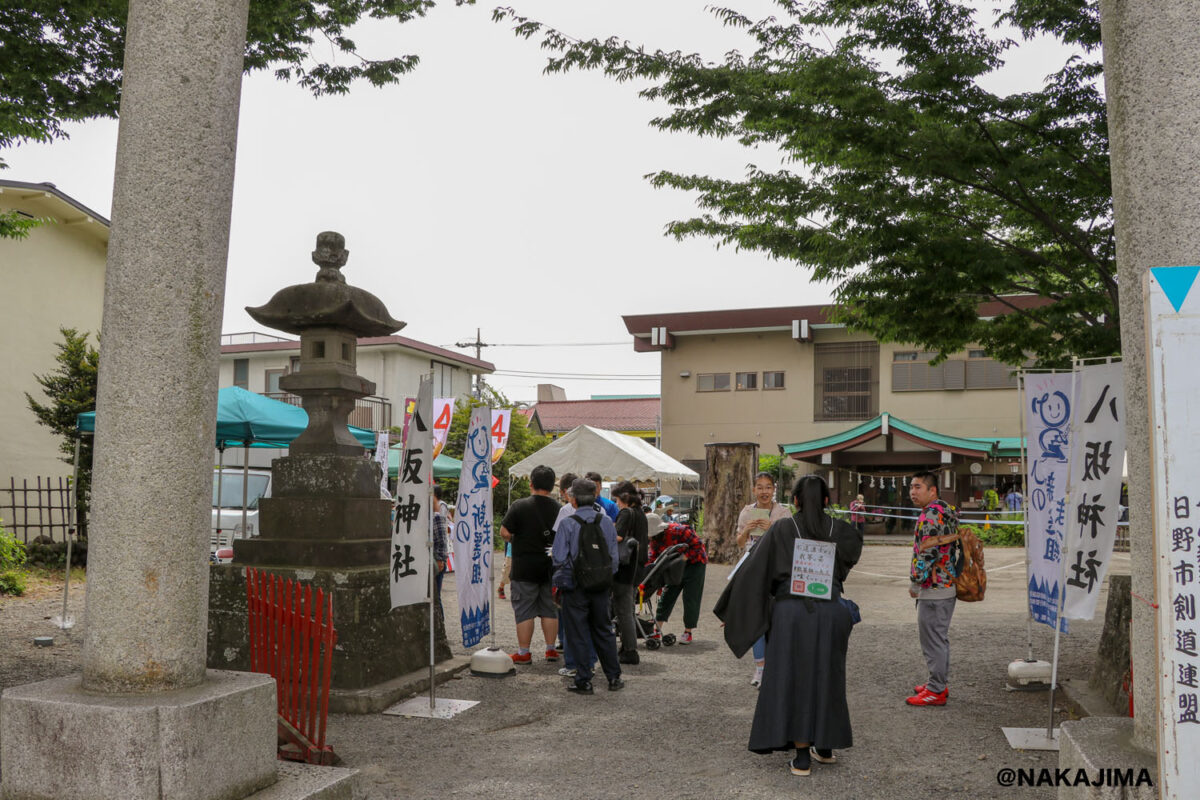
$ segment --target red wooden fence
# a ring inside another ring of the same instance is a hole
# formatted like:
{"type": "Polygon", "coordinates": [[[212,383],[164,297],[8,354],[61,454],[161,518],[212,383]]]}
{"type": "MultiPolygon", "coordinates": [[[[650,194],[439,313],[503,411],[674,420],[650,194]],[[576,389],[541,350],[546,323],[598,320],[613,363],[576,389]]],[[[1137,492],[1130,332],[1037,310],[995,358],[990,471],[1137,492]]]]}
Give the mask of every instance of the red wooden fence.
{"type": "Polygon", "coordinates": [[[332,748],[325,743],[332,655],[337,636],[333,624],[332,597],[307,585],[247,567],[246,578],[249,619],[251,671],[271,675],[277,682],[279,736],[290,744],[280,747],[280,757],[329,766],[336,761],[332,748]]]}

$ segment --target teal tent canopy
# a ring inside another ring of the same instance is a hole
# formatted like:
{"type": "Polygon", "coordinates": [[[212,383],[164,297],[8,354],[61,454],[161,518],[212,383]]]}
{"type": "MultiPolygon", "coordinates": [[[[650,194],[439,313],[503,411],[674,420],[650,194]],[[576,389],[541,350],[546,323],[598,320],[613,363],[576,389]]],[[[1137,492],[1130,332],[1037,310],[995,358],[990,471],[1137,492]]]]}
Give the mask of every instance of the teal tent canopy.
{"type": "MultiPolygon", "coordinates": [[[[462,462],[442,452],[434,461],[433,466],[434,479],[458,477],[461,472],[462,462]]],[[[389,450],[388,474],[391,479],[398,476],[402,447],[396,446],[389,450]]]]}
{"type": "MultiPolygon", "coordinates": [[[[308,413],[302,408],[236,387],[225,387],[218,392],[216,446],[222,448],[247,446],[285,448],[307,428],[308,413]]],[[[349,425],[350,432],[367,450],[375,447],[375,434],[371,431],[349,425]]],[[[76,428],[82,432],[94,432],[96,411],[78,414],[76,428]]]]}

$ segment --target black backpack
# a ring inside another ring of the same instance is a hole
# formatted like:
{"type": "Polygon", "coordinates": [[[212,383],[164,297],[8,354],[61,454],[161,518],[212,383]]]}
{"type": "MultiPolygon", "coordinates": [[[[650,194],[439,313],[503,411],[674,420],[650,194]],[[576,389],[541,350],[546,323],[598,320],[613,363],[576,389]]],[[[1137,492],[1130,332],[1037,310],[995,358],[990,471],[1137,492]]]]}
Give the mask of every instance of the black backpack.
{"type": "Polygon", "coordinates": [[[597,593],[610,590],[613,582],[612,559],[601,526],[602,512],[597,512],[592,521],[586,521],[577,515],[570,517],[579,524],[578,553],[573,563],[573,571],[576,588],[589,593],[597,593]]]}

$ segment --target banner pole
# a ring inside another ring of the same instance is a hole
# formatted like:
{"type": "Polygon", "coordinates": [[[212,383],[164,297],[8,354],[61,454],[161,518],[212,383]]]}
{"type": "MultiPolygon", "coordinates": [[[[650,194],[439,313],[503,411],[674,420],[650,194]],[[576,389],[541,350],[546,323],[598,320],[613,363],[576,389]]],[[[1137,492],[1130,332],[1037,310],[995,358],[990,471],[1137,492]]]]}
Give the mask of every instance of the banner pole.
{"type": "MultiPolygon", "coordinates": [[[[429,704],[431,716],[436,707],[435,657],[436,591],[436,562],[434,557],[433,524],[433,517],[435,513],[439,513],[435,506],[432,513],[428,515],[428,528],[427,543],[429,567],[429,579],[428,583],[429,595],[429,704]]],[[[430,491],[431,502],[436,503],[436,499],[430,491]]],[[[430,473],[432,477],[432,468],[430,473]]]]}
{"type": "Polygon", "coordinates": [[[69,596],[72,550],[72,533],[77,535],[78,525],[78,486],[80,470],[81,446],[81,434],[76,433],[73,468],[72,489],[70,497],[70,523],[66,535],[66,561],[62,616],[60,620],[60,627],[65,630],[70,626],[68,622],[68,600],[69,596]]]}
{"type": "Polygon", "coordinates": [[[1025,421],[1026,395],[1026,373],[1022,369],[1018,374],[1018,394],[1020,406],[1019,415],[1021,477],[1023,486],[1021,509],[1022,528],[1026,562],[1027,642],[1027,655],[1026,662],[1033,663],[1033,620],[1028,587],[1031,579],[1032,559],[1029,549],[1028,520],[1028,507],[1030,490],[1028,476],[1027,449],[1025,421]]]}
{"type": "MultiPolygon", "coordinates": [[[[1062,532],[1063,539],[1060,554],[1061,567],[1059,590],[1059,601],[1055,619],[1055,631],[1049,700],[1049,715],[1047,733],[1047,739],[1053,739],[1055,697],[1057,688],[1057,676],[1059,660],[1059,647],[1063,621],[1062,616],[1065,606],[1066,578],[1068,551],[1067,545],[1068,533],[1065,525],[1062,532]]],[[[1077,400],[1077,389],[1076,385],[1078,360],[1073,358],[1071,385],[1071,404],[1072,412],[1069,438],[1067,444],[1067,475],[1065,497],[1069,508],[1073,464],[1070,455],[1073,449],[1077,432],[1075,408],[1077,400]]]]}

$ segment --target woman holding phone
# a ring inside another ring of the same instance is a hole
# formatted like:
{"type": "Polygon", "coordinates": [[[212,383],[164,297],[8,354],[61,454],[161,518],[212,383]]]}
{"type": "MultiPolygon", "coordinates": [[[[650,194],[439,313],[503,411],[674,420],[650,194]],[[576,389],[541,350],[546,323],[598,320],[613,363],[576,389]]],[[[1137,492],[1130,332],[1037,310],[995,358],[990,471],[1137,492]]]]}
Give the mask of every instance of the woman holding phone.
{"type": "MultiPolygon", "coordinates": [[[[769,472],[760,472],[755,475],[753,490],[754,501],[742,509],[738,516],[736,541],[740,550],[747,554],[771,525],[777,520],[787,518],[790,513],[787,507],[775,501],[776,483],[774,478],[769,472]]],[[[751,683],[756,688],[761,685],[765,663],[765,638],[760,636],[753,646],[753,654],[755,668],[751,683]]]]}

